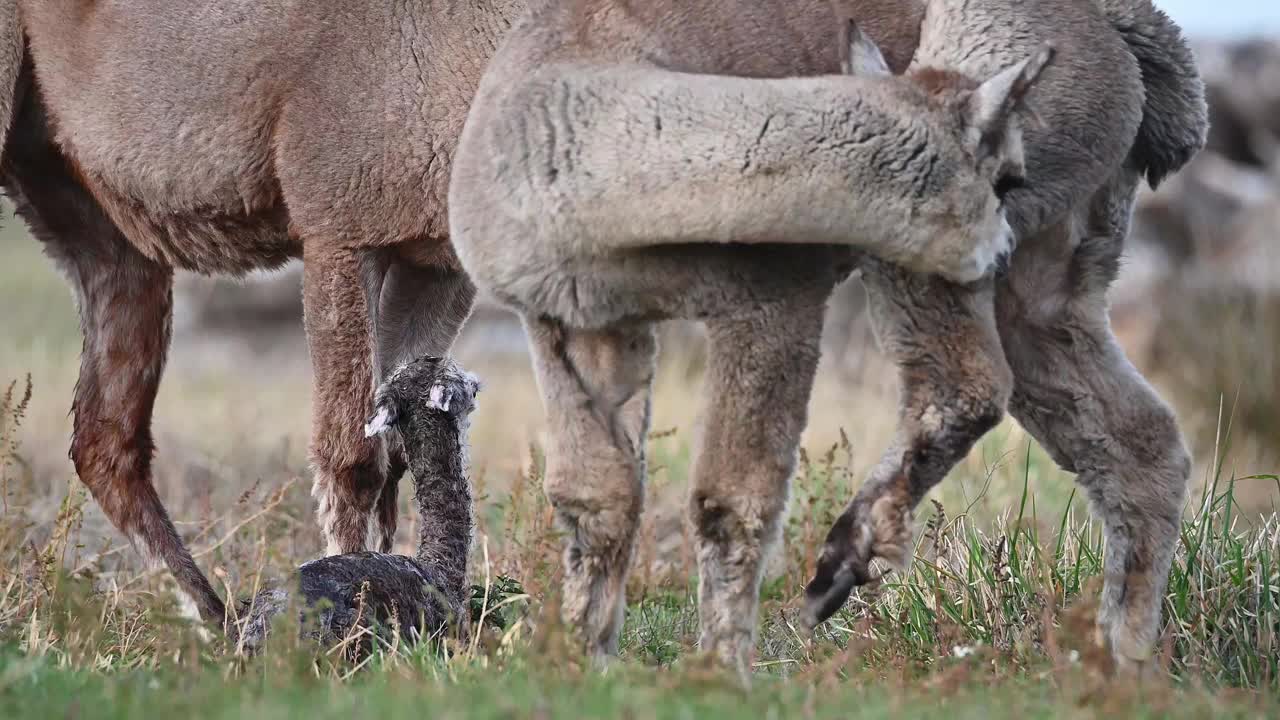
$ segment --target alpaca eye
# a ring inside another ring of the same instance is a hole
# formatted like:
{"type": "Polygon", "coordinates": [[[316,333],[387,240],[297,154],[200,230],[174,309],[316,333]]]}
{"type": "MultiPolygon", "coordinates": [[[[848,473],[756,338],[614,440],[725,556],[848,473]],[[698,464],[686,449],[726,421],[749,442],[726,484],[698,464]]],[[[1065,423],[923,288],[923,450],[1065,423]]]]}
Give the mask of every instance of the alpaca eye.
{"type": "Polygon", "coordinates": [[[1009,193],[1016,189],[1022,188],[1026,186],[1025,179],[1019,175],[1002,175],[996,182],[994,186],[994,192],[999,201],[1003,204],[1009,193]]]}

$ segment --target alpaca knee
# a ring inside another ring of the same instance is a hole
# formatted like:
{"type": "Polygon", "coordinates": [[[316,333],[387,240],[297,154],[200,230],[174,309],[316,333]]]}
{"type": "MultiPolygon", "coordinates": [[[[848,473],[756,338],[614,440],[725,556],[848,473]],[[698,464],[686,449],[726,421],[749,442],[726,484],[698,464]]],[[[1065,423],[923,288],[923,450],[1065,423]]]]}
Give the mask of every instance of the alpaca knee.
{"type": "Polygon", "coordinates": [[[385,458],[378,443],[363,443],[369,446],[366,452],[353,457],[335,458],[313,453],[313,466],[314,480],[312,494],[317,501],[317,516],[327,543],[326,555],[334,555],[363,551],[367,547],[370,522],[376,504],[385,482],[385,458]]]}
{"type": "Polygon", "coordinates": [[[780,537],[780,522],[785,498],[764,498],[743,494],[723,495],[694,491],[690,506],[690,517],[696,533],[696,550],[700,573],[699,604],[702,649],[715,655],[723,665],[735,671],[743,678],[748,676],[753,659],[759,600],[759,590],[768,556],[780,537]]]}
{"type": "Polygon", "coordinates": [[[643,487],[639,476],[615,466],[612,471],[601,474],[570,472],[563,468],[549,468],[545,490],[559,524],[569,538],[564,552],[563,613],[566,622],[580,634],[589,654],[598,657],[616,655],[625,607],[625,587],[643,505],[643,487]]]}
{"type": "Polygon", "coordinates": [[[785,506],[785,500],[737,495],[720,495],[696,490],[691,497],[690,516],[700,546],[707,552],[713,552],[730,576],[756,573],[763,563],[763,559],[780,538],[780,519],[785,506]]]}

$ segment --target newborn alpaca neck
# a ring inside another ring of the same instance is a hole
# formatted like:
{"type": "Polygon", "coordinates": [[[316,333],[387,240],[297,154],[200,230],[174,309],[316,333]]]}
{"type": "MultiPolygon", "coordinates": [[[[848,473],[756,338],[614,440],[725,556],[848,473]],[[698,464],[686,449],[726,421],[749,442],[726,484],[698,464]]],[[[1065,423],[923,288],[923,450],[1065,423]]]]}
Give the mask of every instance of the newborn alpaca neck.
{"type": "Polygon", "coordinates": [[[423,563],[439,568],[447,586],[436,589],[460,603],[465,599],[468,554],[473,530],[472,495],[466,469],[465,427],[459,427],[464,422],[444,413],[420,412],[412,414],[401,431],[409,458],[409,467],[414,477],[421,527],[416,558],[423,563]]]}

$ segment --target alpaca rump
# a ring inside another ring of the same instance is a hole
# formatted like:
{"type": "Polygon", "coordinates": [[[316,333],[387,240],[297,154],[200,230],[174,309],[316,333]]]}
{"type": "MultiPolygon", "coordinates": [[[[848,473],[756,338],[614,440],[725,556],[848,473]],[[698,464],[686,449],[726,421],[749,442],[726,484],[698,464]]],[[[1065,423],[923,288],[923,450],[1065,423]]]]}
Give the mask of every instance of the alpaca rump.
{"type": "Polygon", "coordinates": [[[321,558],[299,566],[292,595],[284,589],[270,589],[240,604],[241,617],[236,623],[236,635],[245,649],[260,649],[275,617],[296,606],[303,634],[326,643],[341,641],[367,629],[372,632],[353,645],[356,652],[368,652],[375,636],[386,639],[394,632],[411,642],[448,635],[465,638],[469,632],[468,588],[466,584],[467,558],[473,528],[471,491],[467,475],[466,431],[479,386],[477,379],[448,359],[424,357],[401,367],[377,390],[374,414],[364,431],[371,436],[393,431],[400,435],[413,474],[420,517],[419,547],[414,557],[372,552],[359,552],[321,558]]]}

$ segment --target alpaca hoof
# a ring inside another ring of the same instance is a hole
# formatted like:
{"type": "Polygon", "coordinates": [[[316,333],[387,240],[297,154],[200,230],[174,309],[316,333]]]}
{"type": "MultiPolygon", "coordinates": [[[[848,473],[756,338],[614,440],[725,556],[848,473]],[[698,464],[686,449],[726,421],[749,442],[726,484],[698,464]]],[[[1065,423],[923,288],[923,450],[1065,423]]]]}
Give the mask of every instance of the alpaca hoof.
{"type": "Polygon", "coordinates": [[[801,614],[801,621],[810,632],[842,607],[856,586],[868,584],[874,580],[870,572],[871,550],[871,531],[867,524],[856,519],[858,514],[856,505],[841,515],[827,536],[814,577],[805,588],[805,604],[801,614]]]}

